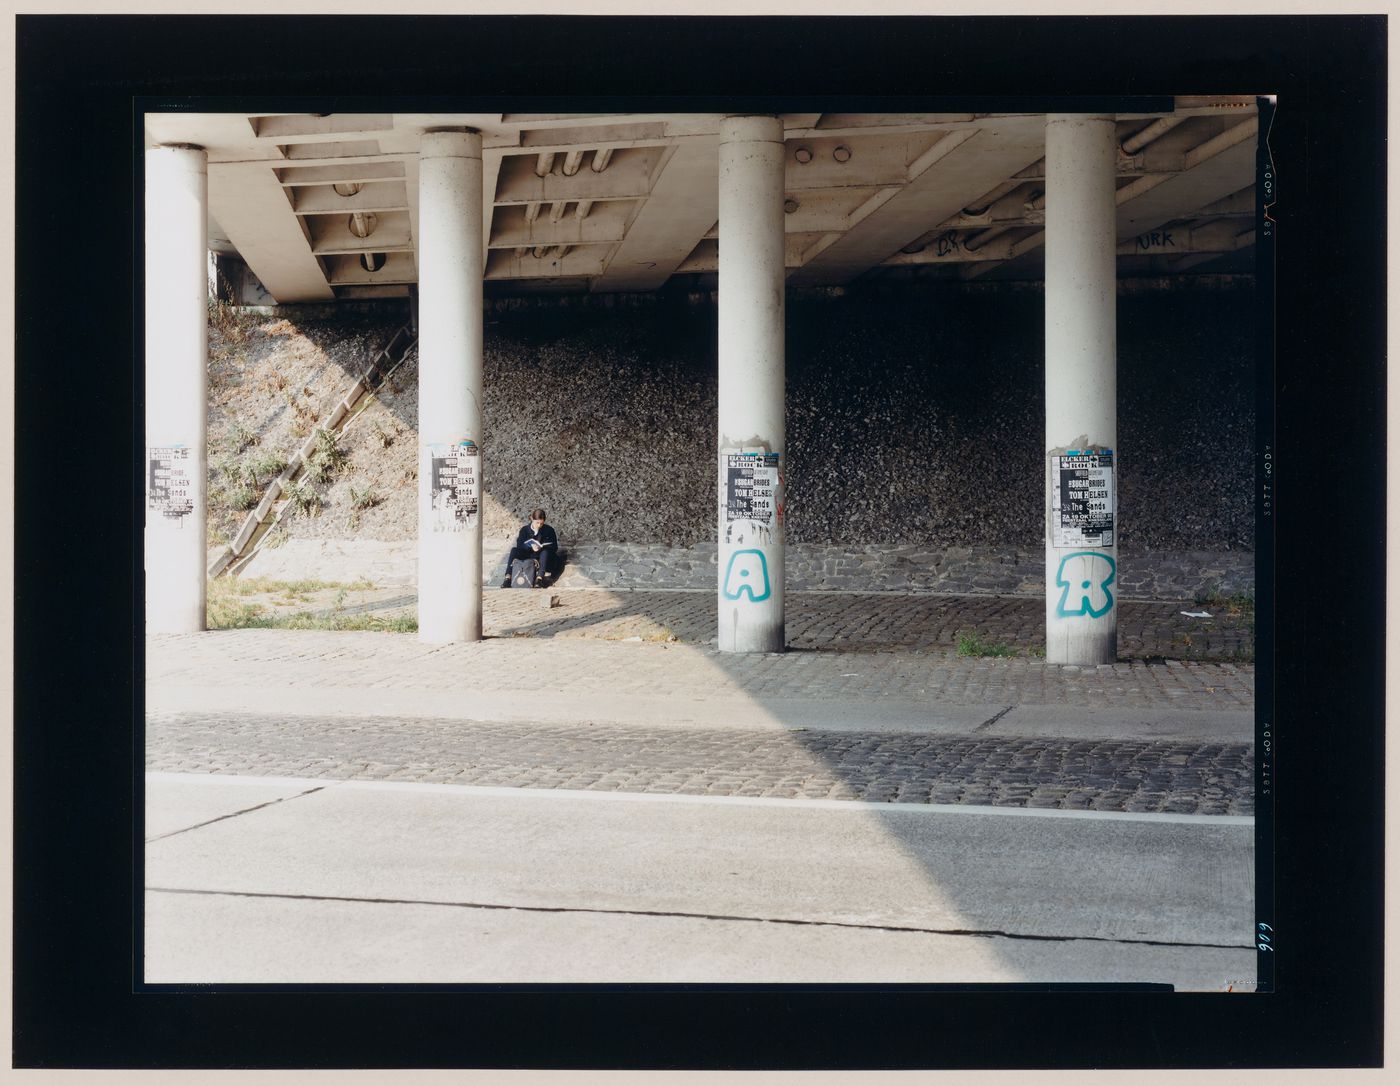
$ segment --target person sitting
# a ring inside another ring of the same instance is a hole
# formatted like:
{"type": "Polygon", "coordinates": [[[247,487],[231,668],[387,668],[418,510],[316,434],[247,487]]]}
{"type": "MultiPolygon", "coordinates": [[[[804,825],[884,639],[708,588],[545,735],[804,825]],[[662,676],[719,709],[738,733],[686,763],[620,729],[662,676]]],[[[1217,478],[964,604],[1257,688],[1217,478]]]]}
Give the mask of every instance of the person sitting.
{"type": "Polygon", "coordinates": [[[536,507],[530,514],[530,521],[519,530],[515,547],[511,551],[506,563],[507,575],[504,587],[510,587],[510,567],[516,559],[536,559],[539,564],[539,576],[536,587],[547,587],[558,566],[558,539],[553,527],[546,523],[545,509],[536,507]]]}

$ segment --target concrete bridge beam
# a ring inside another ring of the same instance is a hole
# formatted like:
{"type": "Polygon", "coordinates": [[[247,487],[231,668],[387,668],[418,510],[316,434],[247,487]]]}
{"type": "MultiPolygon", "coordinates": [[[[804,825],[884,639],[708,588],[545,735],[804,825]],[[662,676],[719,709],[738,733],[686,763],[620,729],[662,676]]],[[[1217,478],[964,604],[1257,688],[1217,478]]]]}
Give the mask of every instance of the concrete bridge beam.
{"type": "Polygon", "coordinates": [[[145,443],[147,448],[145,536],[146,617],[148,633],[189,633],[206,629],[206,452],[208,183],[206,150],[192,145],[162,145],[145,151],[145,443]]]}

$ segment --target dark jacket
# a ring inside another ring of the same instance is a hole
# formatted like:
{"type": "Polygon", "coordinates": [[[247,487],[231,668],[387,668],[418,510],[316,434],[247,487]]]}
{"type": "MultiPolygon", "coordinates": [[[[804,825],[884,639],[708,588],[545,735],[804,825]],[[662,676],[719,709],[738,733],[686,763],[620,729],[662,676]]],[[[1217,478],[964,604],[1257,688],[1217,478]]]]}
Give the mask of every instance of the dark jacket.
{"type": "Polygon", "coordinates": [[[553,527],[547,523],[543,523],[537,533],[532,530],[530,522],[526,522],[519,531],[516,544],[517,548],[525,546],[528,540],[536,539],[542,544],[554,544],[548,548],[552,555],[558,552],[558,539],[553,527]]]}

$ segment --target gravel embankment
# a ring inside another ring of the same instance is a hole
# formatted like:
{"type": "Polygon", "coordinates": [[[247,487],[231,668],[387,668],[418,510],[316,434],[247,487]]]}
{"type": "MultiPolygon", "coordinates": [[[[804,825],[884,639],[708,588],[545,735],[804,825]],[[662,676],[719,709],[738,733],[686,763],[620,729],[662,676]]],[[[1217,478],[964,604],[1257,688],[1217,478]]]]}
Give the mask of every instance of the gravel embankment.
{"type": "MultiPolygon", "coordinates": [[[[945,296],[910,295],[789,302],[787,349],[788,539],[793,542],[1035,546],[1042,536],[1043,304],[1039,294],[945,296]]],[[[715,307],[682,300],[592,308],[541,301],[494,307],[487,315],[484,417],[485,533],[511,535],[532,505],[543,504],[565,539],[646,541],[680,545],[715,539],[715,307]]],[[[1251,549],[1254,401],[1251,293],[1236,289],[1122,296],[1119,306],[1119,509],[1123,546],[1169,551],[1251,549]]],[[[295,448],[312,415],[323,414],[402,320],[383,309],[325,320],[248,319],[246,332],[211,333],[211,531],[235,529],[242,513],[220,512],[229,462],[295,448]],[[235,454],[235,423],[259,440],[235,454]]],[[[319,515],[292,517],[285,530],[297,537],[404,539],[416,534],[417,358],[413,356],[341,440],[346,463],[323,490],[319,515]]]]}

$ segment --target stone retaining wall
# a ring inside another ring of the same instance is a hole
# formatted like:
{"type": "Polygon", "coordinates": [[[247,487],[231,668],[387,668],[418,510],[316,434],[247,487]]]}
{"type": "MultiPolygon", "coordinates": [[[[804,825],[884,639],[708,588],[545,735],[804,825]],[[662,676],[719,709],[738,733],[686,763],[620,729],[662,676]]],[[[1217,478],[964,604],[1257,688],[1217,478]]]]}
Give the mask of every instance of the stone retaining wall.
{"type": "MultiPolygon", "coordinates": [[[[788,591],[861,591],[1038,596],[1044,593],[1044,558],[1042,550],[980,547],[930,547],[871,544],[860,546],[788,544],[785,585],[788,591]]],[[[711,542],[682,547],[607,542],[569,545],[560,587],[587,587],[714,590],[717,583],[717,547],[711,542]]],[[[346,583],[365,578],[380,586],[416,584],[417,543],[358,540],[293,540],[278,548],[261,550],[243,576],[287,580],[310,579],[346,583]]],[[[1120,552],[1118,582],[1120,598],[1187,600],[1212,592],[1228,595],[1255,593],[1254,555],[1247,552],[1124,552],[1120,552]]],[[[500,584],[512,539],[484,539],[487,586],[500,584]]]]}

